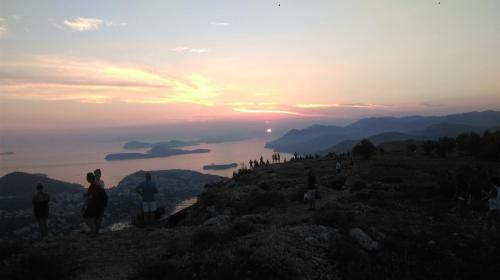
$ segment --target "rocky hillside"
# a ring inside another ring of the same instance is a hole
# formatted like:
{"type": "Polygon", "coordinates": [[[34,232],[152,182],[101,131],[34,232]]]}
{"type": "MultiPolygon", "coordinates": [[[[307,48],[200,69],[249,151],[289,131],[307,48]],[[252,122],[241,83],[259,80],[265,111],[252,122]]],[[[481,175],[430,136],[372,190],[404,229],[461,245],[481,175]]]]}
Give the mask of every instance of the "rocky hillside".
{"type": "MultiPolygon", "coordinates": [[[[59,234],[80,230],[81,216],[81,209],[83,202],[83,193],[87,190],[79,185],[64,182],[33,174],[17,172],[3,176],[0,180],[0,229],[0,237],[34,239],[38,238],[38,229],[33,217],[31,200],[36,185],[39,181],[44,184],[46,190],[51,196],[49,226],[54,234],[59,234]]],[[[177,203],[198,195],[202,191],[205,184],[220,181],[222,177],[186,170],[168,170],[164,171],[150,171],[158,185],[159,193],[157,197],[158,205],[162,207],[169,213],[173,210],[177,203]]],[[[108,206],[106,210],[103,225],[103,230],[119,228],[128,225],[133,218],[141,211],[141,199],[135,191],[135,187],[144,179],[145,171],[139,171],[125,177],[117,186],[107,190],[108,198],[108,206]]]]}
{"type": "Polygon", "coordinates": [[[127,230],[105,233],[96,238],[73,234],[29,244],[3,243],[1,277],[5,279],[26,279],[35,274],[48,276],[42,279],[492,279],[490,275],[499,275],[500,239],[498,232],[489,232],[484,228],[485,205],[480,192],[488,188],[487,176],[500,174],[500,164],[481,161],[461,155],[452,155],[446,158],[426,156],[417,152],[395,151],[376,155],[370,160],[356,159],[354,169],[335,174],[335,159],[328,157],[277,164],[261,169],[242,171],[232,179],[208,185],[196,204],[170,217],[153,228],[127,230]],[[457,216],[454,177],[463,173],[471,184],[470,193],[472,200],[466,209],[463,221],[457,216]],[[316,210],[311,211],[303,201],[303,195],[306,189],[308,167],[316,174],[320,196],[316,210]]]}

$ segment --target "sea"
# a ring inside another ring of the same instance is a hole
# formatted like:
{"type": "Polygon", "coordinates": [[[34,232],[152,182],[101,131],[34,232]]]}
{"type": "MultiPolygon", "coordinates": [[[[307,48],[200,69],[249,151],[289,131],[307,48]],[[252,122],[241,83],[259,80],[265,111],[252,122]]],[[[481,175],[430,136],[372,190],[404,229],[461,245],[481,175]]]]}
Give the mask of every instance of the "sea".
{"type": "MultiPolygon", "coordinates": [[[[264,148],[266,142],[271,139],[259,138],[239,141],[210,144],[203,143],[199,145],[188,147],[184,147],[180,149],[209,149],[210,153],[190,154],[159,158],[109,161],[104,159],[107,154],[125,152],[144,152],[148,149],[126,150],[122,148],[126,141],[106,142],[84,140],[62,141],[20,141],[6,144],[2,143],[1,152],[12,152],[12,154],[0,155],[0,176],[16,171],[43,174],[51,178],[68,182],[77,183],[86,187],[87,183],[85,179],[86,173],[100,168],[103,174],[102,178],[108,187],[116,186],[125,176],[140,170],[157,170],[184,169],[196,171],[203,173],[230,177],[237,168],[222,170],[203,170],[203,165],[237,163],[240,167],[242,163],[247,166],[250,159],[258,159],[262,156],[266,160],[271,161],[273,150],[264,148]]],[[[291,158],[290,154],[283,154],[282,158],[291,158]]]]}

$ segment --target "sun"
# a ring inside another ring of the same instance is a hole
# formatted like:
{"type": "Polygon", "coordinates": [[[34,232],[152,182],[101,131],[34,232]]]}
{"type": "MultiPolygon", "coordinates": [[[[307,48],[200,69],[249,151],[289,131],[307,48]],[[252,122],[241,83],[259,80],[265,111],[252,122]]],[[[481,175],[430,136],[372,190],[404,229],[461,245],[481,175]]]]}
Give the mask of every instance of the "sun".
{"type": "Polygon", "coordinates": [[[265,131],[268,133],[272,133],[272,129],[270,128],[269,128],[265,131]]]}

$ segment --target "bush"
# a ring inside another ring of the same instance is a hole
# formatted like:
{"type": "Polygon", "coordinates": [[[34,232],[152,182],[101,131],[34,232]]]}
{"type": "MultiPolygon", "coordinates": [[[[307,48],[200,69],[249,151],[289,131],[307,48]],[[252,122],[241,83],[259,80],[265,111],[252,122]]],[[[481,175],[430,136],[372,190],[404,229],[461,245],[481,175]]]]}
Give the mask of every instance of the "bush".
{"type": "Polygon", "coordinates": [[[20,242],[16,241],[1,241],[0,244],[0,262],[6,259],[7,259],[16,253],[22,250],[23,246],[24,245],[20,242]]]}
{"type": "Polygon", "coordinates": [[[219,232],[214,229],[206,227],[201,227],[194,232],[191,238],[191,244],[193,248],[199,250],[203,250],[207,249],[216,244],[220,242],[222,238],[222,236],[219,232]]]}
{"type": "Polygon", "coordinates": [[[73,274],[76,266],[67,256],[57,255],[37,249],[31,249],[9,259],[0,266],[0,279],[21,280],[27,279],[50,280],[69,279],[73,274]]]}
{"type": "Polygon", "coordinates": [[[434,152],[436,148],[436,142],[431,140],[429,140],[422,143],[421,147],[425,155],[432,155],[434,152]]]}
{"type": "Polygon", "coordinates": [[[312,218],[313,223],[315,224],[334,227],[339,228],[347,228],[354,223],[354,216],[348,212],[342,211],[335,206],[330,204],[329,204],[317,210],[314,214],[312,218]]]}
{"type": "Polygon", "coordinates": [[[414,144],[409,144],[411,145],[407,145],[409,146],[407,147],[409,151],[414,152],[416,152],[418,150],[418,146],[414,144]]]}
{"type": "Polygon", "coordinates": [[[355,155],[359,155],[366,159],[370,158],[375,154],[376,150],[375,145],[374,147],[373,143],[366,139],[364,139],[359,143],[357,144],[353,147],[352,152],[355,155]]]}
{"type": "Polygon", "coordinates": [[[254,190],[240,201],[236,202],[233,206],[236,215],[241,215],[255,213],[264,209],[272,207],[283,207],[286,203],[286,199],[284,195],[280,192],[276,191],[268,191],[254,190]]]}
{"type": "Polygon", "coordinates": [[[435,149],[436,149],[436,154],[442,157],[446,157],[447,154],[451,152],[455,149],[455,143],[456,143],[454,138],[446,137],[442,137],[444,138],[439,138],[439,140],[437,141],[435,149]]]}

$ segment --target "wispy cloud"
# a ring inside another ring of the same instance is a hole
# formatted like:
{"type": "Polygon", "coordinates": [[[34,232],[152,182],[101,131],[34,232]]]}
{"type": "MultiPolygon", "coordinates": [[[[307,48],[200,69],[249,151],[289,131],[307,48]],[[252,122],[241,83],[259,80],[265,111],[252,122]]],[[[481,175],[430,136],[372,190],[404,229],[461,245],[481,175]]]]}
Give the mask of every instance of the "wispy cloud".
{"type": "Polygon", "coordinates": [[[199,53],[197,54],[205,53],[209,51],[208,49],[190,49],[189,51],[192,53],[199,53]]]}
{"type": "Polygon", "coordinates": [[[210,50],[203,48],[192,48],[182,46],[178,47],[170,48],[170,51],[177,52],[189,52],[199,54],[208,52],[210,50]]]}
{"type": "Polygon", "coordinates": [[[214,105],[216,98],[220,95],[217,87],[207,78],[201,75],[190,75],[186,77],[179,77],[167,75],[156,70],[132,65],[121,65],[104,61],[66,57],[49,56],[31,57],[25,62],[17,61],[13,62],[5,61],[0,62],[0,68],[3,72],[0,76],[0,90],[5,98],[54,101],[78,101],[88,103],[120,102],[150,104],[171,103],[191,103],[209,106],[214,105]]]}
{"type": "Polygon", "coordinates": [[[296,104],[294,107],[298,108],[309,109],[334,108],[341,108],[339,107],[348,108],[367,108],[384,107],[385,105],[372,104],[358,103],[343,104],[331,103],[306,103],[302,104],[296,104]]]}
{"type": "Polygon", "coordinates": [[[8,31],[8,29],[6,25],[1,23],[1,20],[0,23],[0,38],[2,38],[7,35],[8,31]]]}
{"type": "Polygon", "coordinates": [[[231,24],[227,22],[223,22],[213,21],[215,22],[210,22],[211,25],[218,26],[227,26],[231,24]]]}
{"type": "Polygon", "coordinates": [[[320,117],[325,115],[317,114],[309,114],[295,111],[274,109],[276,110],[268,109],[259,109],[240,107],[235,107],[237,108],[233,108],[233,111],[244,113],[261,114],[280,114],[297,116],[310,117],[320,117]]]}
{"type": "Polygon", "coordinates": [[[99,27],[103,24],[103,20],[102,19],[94,18],[87,18],[79,17],[72,20],[64,20],[64,25],[69,28],[73,30],[81,32],[86,31],[99,29],[99,27]]]}
{"type": "Polygon", "coordinates": [[[121,27],[126,26],[129,24],[125,22],[119,22],[107,20],[105,22],[106,27],[107,26],[117,26],[121,27]]]}

